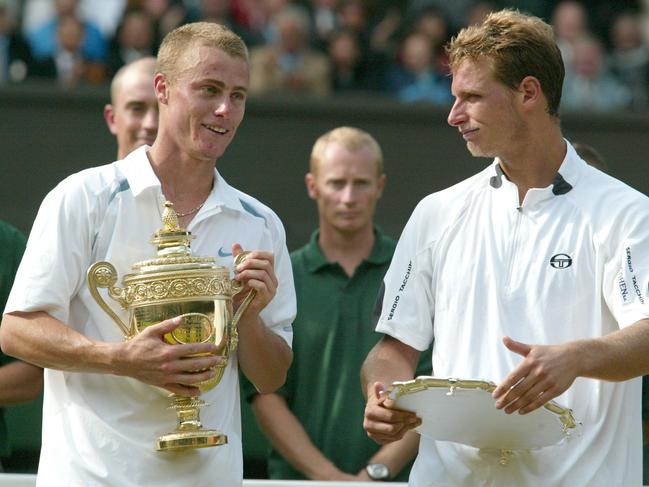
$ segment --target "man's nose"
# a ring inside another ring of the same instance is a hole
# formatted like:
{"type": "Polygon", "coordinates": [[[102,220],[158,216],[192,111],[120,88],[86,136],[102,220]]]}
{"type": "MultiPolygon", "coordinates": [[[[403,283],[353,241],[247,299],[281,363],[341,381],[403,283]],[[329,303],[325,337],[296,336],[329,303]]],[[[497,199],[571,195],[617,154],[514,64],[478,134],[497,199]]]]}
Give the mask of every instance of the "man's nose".
{"type": "Polygon", "coordinates": [[[466,116],[463,105],[460,101],[456,99],[449,113],[447,120],[448,124],[454,127],[456,127],[460,125],[466,121],[466,116]]]}

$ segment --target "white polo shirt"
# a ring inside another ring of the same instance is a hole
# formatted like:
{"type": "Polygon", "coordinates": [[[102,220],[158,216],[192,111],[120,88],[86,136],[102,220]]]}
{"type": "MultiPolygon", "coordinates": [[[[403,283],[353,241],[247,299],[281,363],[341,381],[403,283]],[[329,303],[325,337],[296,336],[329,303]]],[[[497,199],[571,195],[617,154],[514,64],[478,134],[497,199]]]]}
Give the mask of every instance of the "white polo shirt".
{"type": "MultiPolygon", "coordinates": [[[[649,198],[586,164],[568,143],[568,151],[552,186],[530,190],[519,207],[518,188],[505,177],[497,160],[482,172],[452,187],[428,196],[419,203],[403,232],[385,280],[386,289],[378,329],[421,351],[430,346],[434,336],[433,369],[435,376],[484,379],[500,383],[523,358],[503,347],[503,335],[528,344],[557,344],[584,338],[599,337],[649,317],[649,198]]],[[[581,432],[553,447],[514,453],[507,466],[499,465],[499,455],[454,443],[422,438],[419,454],[410,476],[410,485],[418,487],[444,485],[537,486],[641,486],[641,378],[617,383],[580,378],[555,401],[574,410],[574,417],[583,424],[581,432]]]]}
{"type": "MultiPolygon", "coordinates": [[[[176,486],[183,483],[199,486],[237,486],[242,484],[242,460],[238,371],[236,356],[229,362],[220,385],[200,397],[210,404],[200,411],[204,427],[218,429],[227,434],[229,443],[223,446],[178,452],[155,452],[156,437],[175,428],[175,412],[169,409],[168,392],[133,379],[104,374],[75,373],[46,369],[43,411],[43,440],[38,476],[38,486],[176,486]]],[[[161,186],[146,156],[147,147],[141,147],[119,162],[80,172],[65,179],[45,198],[34,224],[5,312],[43,310],[93,339],[114,342],[122,340],[120,329],[100,308],[88,292],[86,269],[95,261],[106,260],[114,264],[120,276],[130,272],[132,263],[154,257],[156,248],[148,242],[161,225],[161,186]]],[[[296,307],[291,267],[282,224],[271,210],[253,198],[233,188],[215,171],[214,187],[205,204],[187,227],[196,237],[191,243],[194,255],[215,256],[218,264],[232,268],[231,245],[237,241],[244,249],[273,251],[279,286],[276,296],[260,315],[264,323],[290,344],[296,307]]],[[[128,323],[128,315],[114,302],[110,302],[123,321],[128,323]]]]}

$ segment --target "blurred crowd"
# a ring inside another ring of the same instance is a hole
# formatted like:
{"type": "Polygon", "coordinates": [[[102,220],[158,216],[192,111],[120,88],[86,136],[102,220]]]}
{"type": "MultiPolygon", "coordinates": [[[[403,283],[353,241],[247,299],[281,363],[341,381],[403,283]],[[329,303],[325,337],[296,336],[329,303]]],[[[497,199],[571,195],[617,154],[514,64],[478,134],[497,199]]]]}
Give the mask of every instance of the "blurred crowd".
{"type": "Polygon", "coordinates": [[[517,8],[548,20],[553,25],[567,67],[562,104],[564,111],[649,110],[649,0],[593,0],[586,2],[563,0],[480,1],[476,0],[63,0],[0,0],[0,83],[19,83],[26,80],[45,79],[66,86],[107,83],[121,66],[136,59],[156,54],[159,43],[166,33],[182,23],[202,20],[225,24],[240,35],[251,49],[251,95],[296,94],[319,96],[345,93],[383,95],[408,103],[423,102],[445,106],[452,102],[444,45],[461,27],[479,22],[491,11],[506,7],[517,8]]]}

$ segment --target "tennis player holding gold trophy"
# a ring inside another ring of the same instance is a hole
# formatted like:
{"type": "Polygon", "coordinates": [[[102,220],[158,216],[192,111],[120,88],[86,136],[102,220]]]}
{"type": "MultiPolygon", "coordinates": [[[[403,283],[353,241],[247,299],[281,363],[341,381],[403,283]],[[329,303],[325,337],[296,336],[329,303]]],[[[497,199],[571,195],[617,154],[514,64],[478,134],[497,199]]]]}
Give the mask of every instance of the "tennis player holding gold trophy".
{"type": "MultiPolygon", "coordinates": [[[[229,357],[235,353],[238,341],[237,322],[254,297],[253,289],[233,314],[232,299],[244,286],[239,282],[231,279],[228,267],[216,265],[214,257],[193,256],[190,247],[191,233],[180,227],[172,203],[166,201],[162,217],[163,228],[157,231],[150,242],[157,246],[157,256],[149,260],[137,262],[132,265],[133,272],[123,276],[123,287],[116,287],[118,278],[117,271],[111,263],[104,261],[96,262],[87,270],[89,291],[102,309],[112,318],[128,340],[148,327],[174,317],[182,317],[181,324],[173,331],[165,335],[165,340],[171,345],[180,344],[212,342],[216,344],[223,359],[217,366],[217,373],[213,378],[198,384],[202,393],[215,387],[220,382],[229,357]],[[100,288],[106,288],[110,298],[118,302],[130,314],[127,326],[99,294],[100,288]]],[[[187,397],[171,394],[171,408],[176,411],[177,425],[175,430],[158,438],[156,445],[157,451],[164,451],[217,446],[227,443],[227,435],[217,430],[203,428],[200,419],[200,408],[206,404],[198,397],[187,397]]],[[[248,253],[244,252],[235,256],[234,267],[245,260],[248,253]]]]}

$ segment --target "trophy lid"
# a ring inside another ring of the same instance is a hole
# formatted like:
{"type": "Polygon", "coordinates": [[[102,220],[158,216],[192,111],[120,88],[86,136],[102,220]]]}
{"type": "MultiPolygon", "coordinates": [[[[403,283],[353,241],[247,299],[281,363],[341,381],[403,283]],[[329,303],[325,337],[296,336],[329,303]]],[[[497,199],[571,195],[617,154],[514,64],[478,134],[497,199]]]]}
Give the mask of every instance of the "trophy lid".
{"type": "Polygon", "coordinates": [[[225,269],[221,266],[216,266],[214,257],[193,256],[190,243],[194,237],[191,233],[179,225],[178,217],[173,207],[173,202],[165,201],[162,216],[163,227],[155,232],[150,242],[157,246],[157,257],[143,261],[137,262],[132,265],[133,270],[139,274],[155,272],[191,270],[198,269],[225,269]]]}

